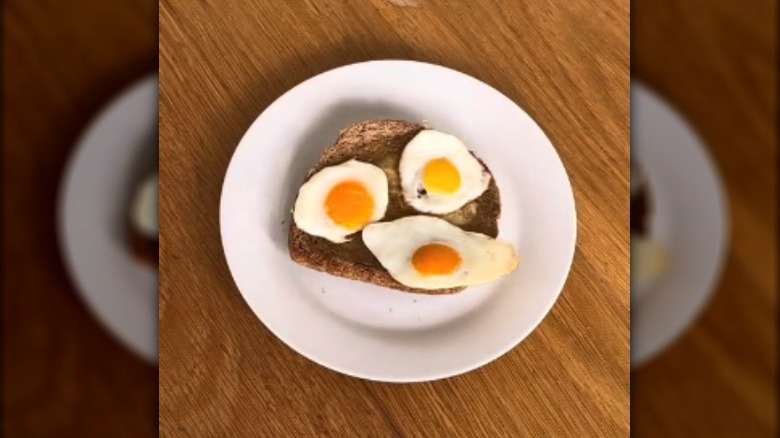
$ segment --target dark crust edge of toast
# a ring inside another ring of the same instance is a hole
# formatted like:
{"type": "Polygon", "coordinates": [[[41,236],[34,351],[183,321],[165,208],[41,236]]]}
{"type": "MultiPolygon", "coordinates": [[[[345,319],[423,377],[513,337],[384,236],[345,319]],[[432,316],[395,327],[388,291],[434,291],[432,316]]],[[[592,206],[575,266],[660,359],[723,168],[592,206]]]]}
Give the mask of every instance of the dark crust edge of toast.
{"type": "Polygon", "coordinates": [[[138,261],[142,263],[155,268],[159,266],[159,240],[150,238],[142,234],[138,231],[134,229],[130,229],[130,246],[133,257],[138,261]]]}
{"type": "MultiPolygon", "coordinates": [[[[442,295],[458,293],[467,288],[463,287],[440,289],[421,289],[405,286],[394,279],[364,245],[359,232],[350,236],[350,250],[363,251],[364,260],[358,261],[339,256],[335,250],[317,250],[317,248],[347,248],[342,244],[336,244],[320,237],[310,235],[297,227],[291,217],[289,232],[289,253],[292,260],[302,266],[321,272],[348,279],[406,292],[431,295],[442,295]]],[[[362,135],[368,132],[376,131],[377,126],[400,129],[398,136],[406,143],[418,133],[427,127],[420,124],[399,120],[386,120],[373,120],[355,123],[343,129],[335,143],[323,151],[317,162],[306,176],[306,180],[322,168],[338,164],[350,158],[334,160],[331,158],[341,150],[347,134],[362,135]]],[[[494,221],[486,225],[482,224],[476,228],[467,224],[461,228],[468,231],[480,232],[494,238],[498,235],[497,223],[500,213],[500,199],[498,189],[492,174],[490,184],[487,190],[473,202],[483,202],[488,204],[486,208],[493,210],[494,221]]],[[[420,212],[407,212],[396,217],[388,218],[391,209],[389,205],[388,212],[382,221],[391,220],[414,214],[426,215],[420,212]]],[[[489,173],[487,166],[477,157],[489,173]]],[[[406,210],[412,208],[407,205],[406,210]]]]}

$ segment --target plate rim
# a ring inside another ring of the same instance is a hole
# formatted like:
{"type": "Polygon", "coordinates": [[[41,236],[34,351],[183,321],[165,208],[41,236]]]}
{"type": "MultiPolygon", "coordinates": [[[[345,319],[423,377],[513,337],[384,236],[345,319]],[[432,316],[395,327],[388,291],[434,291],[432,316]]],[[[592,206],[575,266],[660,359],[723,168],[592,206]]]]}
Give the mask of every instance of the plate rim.
{"type": "MultiPolygon", "coordinates": [[[[686,334],[696,323],[706,311],[718,289],[718,285],[725,271],[731,248],[732,226],[728,196],[725,184],[716,161],[707,147],[704,139],[694,125],[664,96],[644,81],[632,77],[630,86],[659,104],[661,108],[677,122],[681,124],[692,136],[694,140],[692,146],[702,159],[702,163],[707,169],[715,186],[713,191],[720,214],[722,229],[719,237],[721,241],[720,250],[715,259],[712,275],[703,282],[708,285],[700,295],[698,303],[685,314],[677,319],[678,329],[660,337],[661,340],[653,342],[653,346],[641,350],[632,345],[631,352],[637,351],[638,356],[631,359],[631,370],[636,371],[659,358],[671,348],[684,338],[686,334]]],[[[645,292],[644,301],[648,299],[649,292],[645,292]]],[[[642,304],[637,303],[637,312],[642,304]]],[[[659,335],[652,338],[658,339],[659,335]]]]}
{"type": "MultiPolygon", "coordinates": [[[[131,334],[131,330],[107,316],[105,306],[98,303],[92,294],[86,291],[84,278],[77,267],[78,262],[73,259],[67,224],[67,200],[71,191],[72,182],[76,176],[75,169],[79,159],[83,158],[84,148],[90,138],[106,121],[108,116],[119,109],[121,105],[138,95],[145,92],[149,86],[159,90],[159,72],[150,72],[139,77],[123,87],[94,111],[90,119],[82,128],[75,141],[64,165],[59,179],[55,204],[55,221],[56,243],[60,257],[72,289],[76,292],[77,299],[85,306],[91,316],[108,335],[132,354],[147,363],[157,366],[159,359],[157,342],[152,349],[144,346],[147,342],[131,334]]],[[[156,314],[157,306],[153,306],[156,314]]]]}

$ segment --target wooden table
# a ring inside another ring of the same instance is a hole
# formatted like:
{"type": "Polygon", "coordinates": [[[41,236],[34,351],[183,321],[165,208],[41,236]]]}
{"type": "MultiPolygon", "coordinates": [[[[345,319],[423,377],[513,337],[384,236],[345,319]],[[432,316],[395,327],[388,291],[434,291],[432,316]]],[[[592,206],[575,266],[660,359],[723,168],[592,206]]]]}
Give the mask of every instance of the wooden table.
{"type": "Polygon", "coordinates": [[[155,4],[147,0],[81,0],[77,2],[32,2],[21,0],[4,2],[3,49],[4,84],[3,139],[4,212],[3,229],[3,343],[4,351],[3,392],[3,436],[12,437],[107,437],[152,437],[156,430],[156,401],[157,369],[132,355],[107,333],[81,301],[63,266],[57,241],[55,214],[57,197],[63,169],[79,135],[96,112],[120,91],[156,68],[155,4]]]}
{"type": "Polygon", "coordinates": [[[776,177],[777,151],[775,142],[776,96],[776,54],[775,37],[776,3],[769,0],[742,3],[723,0],[660,0],[637,2],[632,11],[635,16],[632,28],[632,66],[635,75],[657,90],[684,115],[702,137],[717,164],[726,188],[730,210],[731,234],[731,251],[717,291],[704,313],[682,339],[663,355],[632,375],[632,430],[637,436],[658,437],[760,437],[776,435],[776,243],[776,177]]]}
{"type": "Polygon", "coordinates": [[[167,0],[160,3],[160,161],[161,165],[160,378],[160,436],[467,436],[592,437],[629,436],[629,1],[505,2],[423,0],[418,7],[401,7],[384,0],[267,2],[243,0],[167,0]],[[262,110],[289,88],[315,74],[347,63],[380,58],[417,59],[453,67],[487,82],[520,104],[548,133],[569,172],[575,194],[579,223],[576,259],[562,296],[542,324],[518,348],[482,369],[444,381],[406,385],[373,383],[340,375],[304,359],[273,336],[253,314],[234,285],[223,257],[218,228],[218,205],[223,175],[239,139],[262,110]]]}

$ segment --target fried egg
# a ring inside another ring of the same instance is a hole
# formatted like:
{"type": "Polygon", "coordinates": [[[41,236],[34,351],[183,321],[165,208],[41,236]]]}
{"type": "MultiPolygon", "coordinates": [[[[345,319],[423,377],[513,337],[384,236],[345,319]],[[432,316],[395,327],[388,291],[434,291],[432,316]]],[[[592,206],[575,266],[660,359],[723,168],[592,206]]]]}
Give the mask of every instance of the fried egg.
{"type": "Polygon", "coordinates": [[[149,239],[158,240],[158,192],[159,182],[158,173],[155,173],[145,178],[136,190],[131,206],[130,214],[131,224],[135,231],[149,239]]]}
{"type": "Polygon", "coordinates": [[[511,244],[494,239],[486,235],[465,231],[440,218],[428,216],[410,216],[393,221],[370,224],[363,229],[362,236],[363,241],[380,263],[397,282],[409,287],[423,289],[442,289],[481,284],[494,280],[511,272],[517,267],[518,258],[511,244]]]}
{"type": "Polygon", "coordinates": [[[630,240],[631,264],[631,291],[635,298],[642,298],[650,287],[650,285],[663,275],[668,268],[669,262],[669,255],[665,247],[658,242],[646,237],[636,235],[632,235],[630,240]]]}
{"type": "Polygon", "coordinates": [[[344,163],[324,168],[312,176],[300,189],[294,206],[293,217],[296,225],[305,232],[311,235],[322,237],[336,243],[341,243],[348,240],[347,236],[360,230],[368,224],[379,220],[384,216],[388,203],[388,182],[386,174],[377,166],[355,160],[351,160],[344,163]]]}
{"type": "Polygon", "coordinates": [[[420,212],[444,214],[458,210],[470,201],[476,199],[487,189],[490,179],[490,175],[476,157],[471,154],[463,142],[454,136],[434,130],[423,130],[418,134],[405,146],[400,159],[399,170],[402,192],[406,202],[420,212]]]}

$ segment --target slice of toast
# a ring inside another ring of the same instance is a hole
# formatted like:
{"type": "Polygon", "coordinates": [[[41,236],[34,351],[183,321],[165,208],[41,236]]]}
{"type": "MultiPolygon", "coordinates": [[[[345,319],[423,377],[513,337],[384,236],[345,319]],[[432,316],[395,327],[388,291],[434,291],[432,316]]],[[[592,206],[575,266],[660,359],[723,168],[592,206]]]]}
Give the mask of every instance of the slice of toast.
{"type": "MultiPolygon", "coordinates": [[[[407,216],[421,214],[405,202],[401,189],[398,166],[403,149],[425,127],[420,124],[396,120],[376,120],[357,123],[342,130],[335,144],[324,150],[317,163],[310,171],[306,179],[325,167],[336,165],[352,159],[373,164],[383,169],[388,177],[389,201],[386,213],[381,221],[389,221],[407,216]]],[[[303,266],[337,276],[408,292],[431,294],[449,294],[462,291],[466,287],[434,290],[426,290],[407,287],[394,280],[364,244],[359,232],[350,236],[349,242],[337,244],[323,238],[307,234],[296,226],[292,220],[289,235],[289,252],[292,260],[303,266]]],[[[496,238],[498,233],[498,221],[501,206],[498,188],[492,175],[489,186],[483,194],[454,212],[438,216],[467,231],[478,232],[496,238]]]]}

